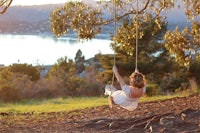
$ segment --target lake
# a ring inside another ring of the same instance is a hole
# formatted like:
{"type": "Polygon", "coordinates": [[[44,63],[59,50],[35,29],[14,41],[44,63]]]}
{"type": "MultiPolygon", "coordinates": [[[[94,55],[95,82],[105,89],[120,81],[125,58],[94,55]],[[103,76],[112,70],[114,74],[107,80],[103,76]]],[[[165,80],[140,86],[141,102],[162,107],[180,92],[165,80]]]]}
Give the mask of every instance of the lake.
{"type": "Polygon", "coordinates": [[[79,41],[75,38],[57,38],[57,39],[51,36],[47,36],[27,35],[0,35],[0,64],[7,66],[14,63],[24,63],[36,65],[36,64],[45,65],[51,65],[56,63],[59,58],[67,56],[70,59],[74,59],[76,54],[79,48],[82,52],[83,56],[85,56],[85,59],[88,59],[99,53],[106,54],[112,54],[114,53],[110,46],[111,41],[110,40],[100,39],[94,39],[87,41],[79,41]]]}

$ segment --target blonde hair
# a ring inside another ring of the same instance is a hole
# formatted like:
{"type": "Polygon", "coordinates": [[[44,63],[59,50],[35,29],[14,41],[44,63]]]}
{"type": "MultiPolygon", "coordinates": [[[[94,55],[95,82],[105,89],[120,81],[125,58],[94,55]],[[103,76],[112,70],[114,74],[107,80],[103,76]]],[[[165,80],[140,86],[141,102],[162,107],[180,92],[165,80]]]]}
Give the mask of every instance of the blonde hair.
{"type": "Polygon", "coordinates": [[[133,72],[130,76],[130,85],[134,87],[141,88],[143,88],[146,84],[145,76],[141,73],[137,72],[133,72]]]}

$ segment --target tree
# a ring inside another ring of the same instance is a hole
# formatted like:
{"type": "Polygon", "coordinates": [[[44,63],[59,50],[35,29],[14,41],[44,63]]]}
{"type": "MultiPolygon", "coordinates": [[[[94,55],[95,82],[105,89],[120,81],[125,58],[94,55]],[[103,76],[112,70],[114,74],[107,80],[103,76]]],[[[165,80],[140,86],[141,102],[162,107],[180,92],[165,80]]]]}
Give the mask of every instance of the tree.
{"type": "Polygon", "coordinates": [[[195,61],[194,60],[191,64],[191,67],[190,67],[188,72],[190,73],[188,73],[189,77],[196,77],[196,79],[199,85],[200,85],[200,73],[199,75],[200,71],[200,68],[199,70],[200,66],[200,59],[199,59],[195,61]]]}
{"type": "MultiPolygon", "coordinates": [[[[174,32],[166,31],[167,22],[166,18],[163,14],[162,10],[169,10],[175,7],[177,0],[138,0],[139,4],[139,9],[137,10],[136,0],[112,0],[108,2],[99,2],[99,8],[80,2],[68,2],[63,7],[53,10],[50,16],[51,29],[56,37],[63,36],[72,32],[76,32],[79,39],[91,39],[96,37],[99,33],[103,32],[105,24],[113,27],[113,32],[111,31],[110,37],[113,42],[111,46],[115,52],[117,58],[120,58],[121,61],[116,63],[120,67],[127,67],[128,72],[133,71],[135,57],[136,35],[136,28],[138,28],[138,40],[139,42],[138,49],[139,68],[147,74],[153,72],[158,72],[163,76],[165,72],[173,72],[173,70],[169,70],[166,68],[177,70],[177,66],[174,60],[180,63],[188,65],[187,61],[190,59],[186,58],[195,52],[196,57],[198,56],[199,42],[199,14],[200,12],[199,7],[200,3],[199,0],[183,0],[185,7],[185,13],[190,21],[193,21],[193,25],[192,29],[185,29],[181,34],[177,28],[174,32]],[[184,55],[182,51],[191,53],[184,55]],[[116,24],[116,33],[113,24],[116,24]],[[181,42],[175,43],[176,39],[181,42]],[[71,12],[76,12],[75,14],[71,14],[71,12]],[[183,43],[184,46],[178,46],[183,43]],[[168,65],[162,65],[166,63],[168,65]]],[[[102,66],[105,69],[111,69],[113,62],[109,62],[112,57],[102,57],[100,61],[103,61],[102,66]]],[[[104,71],[99,78],[101,81],[109,81],[106,79],[111,79],[111,71],[104,71]],[[103,76],[105,80],[102,80],[103,76]]],[[[120,70],[119,71],[125,70],[124,68],[120,70]]]]}
{"type": "MultiPolygon", "coordinates": [[[[112,48],[118,52],[122,54],[132,56],[135,51],[136,29],[137,24],[139,28],[139,38],[140,43],[149,45],[148,46],[140,45],[139,48],[141,51],[139,51],[140,58],[145,57],[143,51],[149,51],[152,50],[151,46],[155,48],[152,53],[156,51],[156,46],[158,51],[160,46],[155,44],[158,39],[158,36],[162,37],[163,29],[161,28],[165,28],[166,24],[165,16],[162,15],[162,11],[165,9],[167,10],[173,8],[177,0],[140,0],[139,3],[138,16],[136,16],[137,9],[136,8],[136,0],[131,0],[127,1],[123,0],[110,0],[112,1],[102,2],[104,1],[99,2],[99,8],[93,7],[90,5],[85,4],[81,2],[67,2],[63,7],[53,10],[50,16],[51,30],[57,37],[62,36],[72,31],[77,32],[78,38],[85,39],[91,39],[103,31],[103,26],[113,24],[115,20],[117,24],[117,32],[116,36],[111,32],[111,39],[117,43],[112,44],[112,48]],[[114,7],[117,10],[114,13],[114,7]],[[76,12],[75,14],[71,14],[71,12],[76,12]],[[116,13],[116,17],[112,16],[116,13]],[[136,18],[138,18],[138,24],[136,19],[136,18]]],[[[185,7],[185,12],[189,19],[195,18],[200,14],[199,5],[200,4],[198,0],[183,0],[185,7]]],[[[146,56],[148,58],[144,58],[144,60],[148,60],[149,56],[146,56]]],[[[198,31],[196,37],[199,37],[199,32],[198,31]]],[[[171,39],[167,35],[164,37],[171,39]]],[[[199,26],[195,26],[197,30],[199,26]]],[[[193,46],[189,46],[190,49],[193,46]]],[[[150,54],[147,52],[146,55],[150,54]]],[[[176,49],[173,44],[174,49],[176,49]]]]}
{"type": "Polygon", "coordinates": [[[200,77],[199,72],[200,74],[200,68],[199,70],[200,66],[200,59],[198,59],[196,60],[191,62],[191,65],[188,71],[188,75],[191,86],[192,91],[195,92],[196,92],[197,89],[200,93],[200,77]]]}
{"type": "Polygon", "coordinates": [[[31,81],[29,76],[26,74],[18,72],[12,72],[10,66],[9,66],[0,70],[0,100],[5,101],[14,101],[18,100],[22,98],[28,98],[25,96],[29,95],[25,92],[27,92],[32,89],[31,88],[33,82],[31,81]]]}
{"type": "Polygon", "coordinates": [[[200,57],[200,51],[199,53],[200,43],[200,22],[193,22],[192,26],[192,30],[187,27],[182,31],[180,32],[178,28],[178,27],[173,31],[169,31],[165,34],[164,38],[165,42],[165,45],[167,49],[170,53],[172,55],[175,57],[175,61],[179,63],[182,66],[189,67],[191,61],[196,59],[200,57]]]}
{"type": "Polygon", "coordinates": [[[4,14],[8,8],[11,4],[13,0],[0,0],[0,5],[1,11],[0,9],[0,14],[4,14]]]}
{"type": "MultiPolygon", "coordinates": [[[[114,0],[109,1],[111,2],[101,2],[99,3],[103,6],[100,8],[96,8],[89,5],[87,5],[81,2],[68,2],[62,7],[60,9],[58,8],[54,10],[53,11],[50,16],[51,28],[52,32],[57,36],[61,36],[67,33],[72,30],[78,33],[78,37],[82,39],[89,39],[93,38],[102,31],[102,27],[103,25],[107,25],[113,23],[115,20],[119,22],[122,21],[126,21],[126,19],[130,17],[133,21],[135,18],[136,11],[135,6],[135,0],[126,1],[126,2],[122,0],[116,0],[116,4],[114,0]],[[117,9],[117,13],[116,14],[117,18],[115,19],[111,14],[109,17],[105,17],[104,14],[110,12],[114,14],[112,9],[113,9],[114,4],[115,5],[117,9]],[[76,12],[75,14],[71,14],[71,12],[76,12]]],[[[141,3],[145,3],[144,6],[138,12],[145,18],[149,20],[152,19],[156,19],[157,26],[161,26],[161,21],[162,17],[159,16],[159,14],[163,8],[168,7],[172,7],[173,2],[168,1],[163,3],[163,2],[158,0],[154,1],[147,0],[146,3],[145,1],[141,1],[141,3]],[[149,10],[151,9],[153,11],[152,14],[156,14],[155,15],[151,17],[143,10],[149,10]],[[160,6],[156,8],[157,4],[158,5],[160,6]]]]}
{"type": "Polygon", "coordinates": [[[102,83],[103,84],[109,84],[107,83],[111,82],[112,76],[111,78],[112,73],[113,59],[113,55],[104,55],[98,54],[97,57],[100,63],[102,68],[103,68],[104,71],[99,73],[98,74],[97,78],[98,82],[102,83]]]}
{"type": "Polygon", "coordinates": [[[192,19],[199,15],[200,13],[200,4],[199,0],[183,0],[184,3],[186,8],[185,9],[185,14],[187,15],[188,19],[192,19]]]}
{"type": "Polygon", "coordinates": [[[85,68],[84,64],[85,58],[82,54],[82,51],[79,49],[76,54],[75,58],[76,68],[76,73],[78,73],[78,74],[82,72],[82,71],[86,69],[85,68]]]}
{"type": "MultiPolygon", "coordinates": [[[[136,0],[131,0],[127,1],[123,0],[113,0],[105,2],[101,1],[103,2],[99,2],[99,8],[93,7],[90,5],[85,4],[81,2],[67,2],[63,7],[53,10],[50,16],[51,28],[52,32],[57,36],[61,36],[67,34],[71,30],[78,33],[78,37],[82,39],[90,39],[94,37],[99,33],[102,32],[102,26],[107,25],[112,23],[116,20],[119,24],[120,21],[125,21],[130,18],[133,22],[136,17],[136,0]],[[109,14],[114,14],[113,9],[115,5],[116,9],[116,19],[112,15],[108,16],[110,17],[104,16],[109,14]],[[71,12],[75,12],[75,14],[71,14],[71,12]]],[[[140,7],[138,12],[144,19],[144,21],[154,20],[158,27],[161,27],[163,18],[161,14],[164,9],[169,9],[174,7],[177,0],[140,0],[139,3],[140,7]]],[[[185,12],[189,19],[200,14],[199,7],[199,0],[183,0],[186,7],[185,12]]],[[[156,31],[151,31],[154,32],[156,31]]]]}
{"type": "Polygon", "coordinates": [[[81,50],[79,49],[76,54],[75,59],[75,63],[85,62],[83,61],[85,61],[85,57],[83,55],[81,50]]]}
{"type": "Polygon", "coordinates": [[[66,79],[65,81],[67,82],[67,78],[68,79],[74,75],[75,70],[75,66],[74,62],[70,59],[67,59],[67,57],[63,57],[65,58],[60,58],[58,59],[56,64],[53,65],[50,69],[48,73],[48,77],[50,78],[52,76],[60,77],[61,78],[66,79]]]}
{"type": "Polygon", "coordinates": [[[71,96],[76,94],[76,87],[74,87],[76,83],[76,79],[74,75],[75,75],[75,64],[72,59],[67,59],[67,57],[63,57],[65,58],[60,58],[56,61],[58,62],[52,66],[49,71],[48,74],[47,78],[51,81],[53,80],[57,80],[54,82],[57,82],[58,92],[60,88],[62,90],[63,90],[64,95],[71,95],[71,96]]]}
{"type": "Polygon", "coordinates": [[[28,76],[28,79],[29,77],[31,81],[36,81],[40,79],[40,71],[37,69],[38,68],[31,65],[25,64],[13,64],[9,66],[10,71],[14,73],[19,73],[24,74],[28,76]]]}

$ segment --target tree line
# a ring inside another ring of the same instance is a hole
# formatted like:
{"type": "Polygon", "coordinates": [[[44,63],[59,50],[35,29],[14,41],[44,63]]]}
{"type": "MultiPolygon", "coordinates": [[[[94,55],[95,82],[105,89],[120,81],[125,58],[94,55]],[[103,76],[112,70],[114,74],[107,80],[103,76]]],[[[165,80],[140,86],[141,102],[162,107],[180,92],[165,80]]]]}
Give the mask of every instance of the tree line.
{"type": "MultiPolygon", "coordinates": [[[[70,96],[103,96],[104,90],[105,85],[112,83],[112,77],[113,55],[103,55],[100,53],[95,55],[95,57],[88,60],[85,60],[84,56],[81,50],[78,50],[76,56],[74,60],[63,57],[59,58],[55,64],[51,66],[48,72],[45,76],[41,76],[41,72],[44,68],[44,66],[34,66],[30,64],[12,64],[12,65],[0,68],[0,101],[6,102],[15,101],[26,99],[43,98],[67,97],[70,96]]],[[[161,55],[159,56],[151,57],[154,59],[148,60],[140,60],[139,62],[140,70],[145,74],[147,81],[147,96],[167,94],[168,92],[173,93],[177,92],[175,91],[191,90],[191,78],[197,86],[200,84],[200,78],[199,74],[200,60],[196,60],[192,62],[188,70],[184,69],[184,67],[180,67],[173,59],[168,59],[167,56],[161,55]]],[[[129,80],[128,76],[134,71],[134,62],[122,56],[117,55],[117,59],[116,64],[119,68],[119,72],[123,77],[128,84],[129,80]]],[[[115,85],[118,85],[118,83],[115,79],[115,85]]]]}

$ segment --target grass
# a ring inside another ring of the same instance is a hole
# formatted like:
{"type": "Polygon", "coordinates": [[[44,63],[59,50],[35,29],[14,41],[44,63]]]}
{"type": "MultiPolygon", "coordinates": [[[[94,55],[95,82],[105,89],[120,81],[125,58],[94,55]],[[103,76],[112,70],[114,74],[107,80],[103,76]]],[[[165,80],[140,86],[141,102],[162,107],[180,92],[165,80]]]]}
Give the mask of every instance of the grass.
{"type": "Polygon", "coordinates": [[[178,92],[177,94],[169,95],[161,95],[150,97],[142,97],[140,100],[140,102],[149,102],[153,101],[164,100],[173,98],[178,97],[184,97],[189,95],[185,93],[183,93],[179,94],[178,92]]]}
{"type": "Polygon", "coordinates": [[[47,112],[56,112],[65,111],[69,111],[77,109],[82,109],[86,108],[99,106],[108,104],[107,103],[107,99],[103,97],[77,97],[73,98],[72,97],[68,98],[64,98],[46,99],[29,100],[13,103],[0,103],[0,112],[15,112],[19,113],[32,112],[38,113],[47,112]]]}
{"type": "MultiPolygon", "coordinates": [[[[23,101],[14,103],[0,103],[0,112],[10,112],[21,113],[32,112],[37,113],[48,112],[52,112],[71,111],[77,109],[82,109],[87,108],[100,106],[104,105],[108,105],[107,98],[108,97],[70,97],[68,98],[62,98],[46,99],[28,100],[23,101]]],[[[182,97],[187,95],[169,95],[167,96],[162,96],[146,97],[142,97],[140,101],[141,102],[147,102],[152,101],[163,100],[172,98],[177,97],[182,97]]]]}

